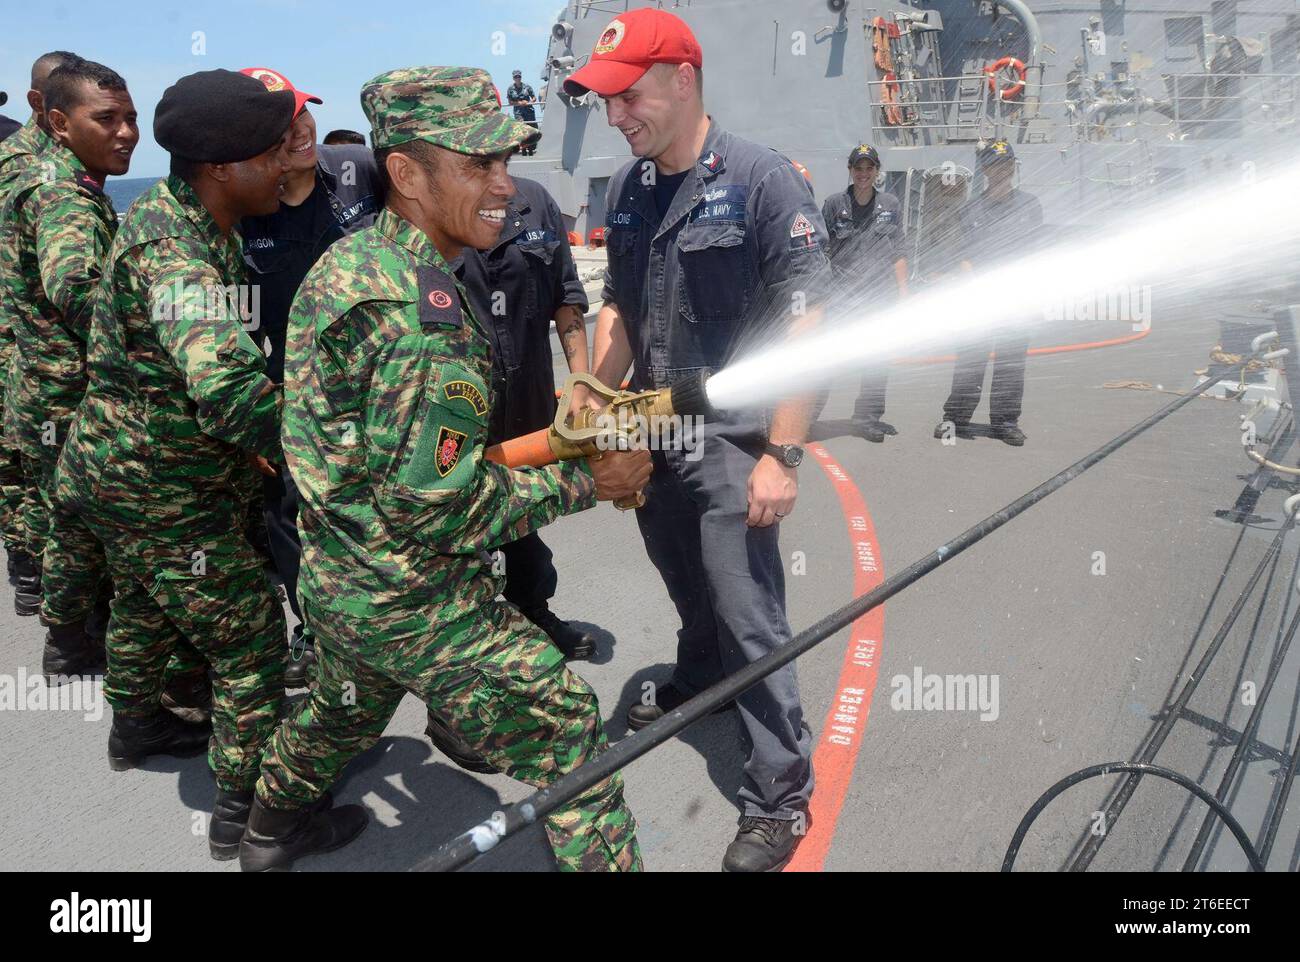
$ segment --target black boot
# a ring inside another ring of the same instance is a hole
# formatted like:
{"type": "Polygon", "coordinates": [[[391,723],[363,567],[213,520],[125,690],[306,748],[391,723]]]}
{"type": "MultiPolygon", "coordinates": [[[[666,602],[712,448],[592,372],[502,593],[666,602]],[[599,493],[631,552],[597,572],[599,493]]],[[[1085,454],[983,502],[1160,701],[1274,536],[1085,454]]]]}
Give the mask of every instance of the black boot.
{"type": "Polygon", "coordinates": [[[286,689],[308,688],[311,667],[315,665],[316,657],[312,636],[303,629],[301,623],[294,630],[287,659],[284,679],[286,689]]]}
{"type": "MultiPolygon", "coordinates": [[[[254,797],[253,790],[233,792],[218,787],[216,800],[210,821],[208,838],[211,857],[217,860],[226,861],[238,858],[240,844],[247,825],[254,797]]],[[[333,797],[328,791],[309,809],[314,812],[325,812],[333,807],[333,797]]]]}
{"type": "Polygon", "coordinates": [[[15,612],[20,616],[31,616],[39,614],[42,600],[41,587],[41,571],[29,554],[24,554],[14,562],[14,570],[16,574],[14,601],[15,612]]]}
{"type": "Polygon", "coordinates": [[[543,630],[562,653],[566,660],[588,660],[596,651],[595,639],[587,633],[558,618],[545,604],[541,606],[521,609],[522,613],[532,622],[543,630]]]}
{"type": "Polygon", "coordinates": [[[22,570],[29,568],[34,570],[30,557],[25,550],[19,549],[7,550],[7,567],[9,583],[15,586],[22,570]]]}
{"type": "Polygon", "coordinates": [[[101,593],[86,621],[86,634],[97,641],[102,646],[105,642],[110,616],[111,591],[101,593]]]}
{"type": "Polygon", "coordinates": [[[724,855],[723,870],[729,872],[766,872],[778,870],[788,862],[805,834],[810,823],[806,815],[801,819],[783,819],[749,816],[744,816],[739,820],[739,831],[724,855]]]}
{"type": "Polygon", "coordinates": [[[368,816],[363,806],[347,805],[324,812],[307,809],[278,810],[267,807],[254,797],[245,832],[239,847],[240,870],[248,872],[288,871],[298,858],[339,848],[350,842],[362,832],[368,823],[368,816]]]}
{"type": "Polygon", "coordinates": [[[98,644],[85,633],[85,622],[76,622],[71,624],[50,626],[47,631],[42,661],[42,672],[46,675],[47,683],[53,684],[56,676],[71,676],[84,677],[103,674],[106,668],[105,653],[102,643],[98,644]]]}
{"type": "MultiPolygon", "coordinates": [[[[627,712],[627,725],[629,729],[636,731],[646,727],[666,714],[678,708],[691,697],[671,684],[665,684],[657,688],[653,702],[648,705],[638,703],[632,706],[627,712]]],[[[714,709],[711,714],[720,714],[735,708],[735,701],[729,701],[714,709]]]]}
{"type": "Polygon", "coordinates": [[[193,725],[211,725],[212,700],[212,684],[206,670],[199,674],[175,676],[168,680],[161,698],[162,707],[183,721],[193,725]]]}
{"type": "Polygon", "coordinates": [[[210,725],[194,725],[184,722],[170,713],[160,709],[156,714],[145,718],[135,718],[115,715],[109,737],[109,762],[113,771],[124,771],[142,764],[149,756],[162,754],[178,757],[188,757],[202,753],[207,748],[211,733],[210,725]]]}
{"type": "Polygon", "coordinates": [[[463,769],[482,774],[496,774],[498,770],[490,765],[483,756],[477,753],[460,738],[440,717],[430,710],[427,716],[426,734],[437,749],[463,769]]]}
{"type": "Polygon", "coordinates": [[[1011,446],[1024,446],[1027,437],[1017,424],[1013,422],[996,424],[992,426],[992,436],[1011,446]]]}

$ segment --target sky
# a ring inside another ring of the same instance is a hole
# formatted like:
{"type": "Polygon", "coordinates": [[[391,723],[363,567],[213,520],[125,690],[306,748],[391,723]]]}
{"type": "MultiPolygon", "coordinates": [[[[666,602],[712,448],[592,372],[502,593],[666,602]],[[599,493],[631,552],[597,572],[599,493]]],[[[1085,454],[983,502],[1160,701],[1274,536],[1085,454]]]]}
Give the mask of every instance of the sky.
{"type": "Polygon", "coordinates": [[[127,177],[154,177],[166,174],[167,156],[152,139],[152,111],[165,89],[180,77],[200,70],[262,66],[281,71],[297,88],[320,96],[324,105],[311,105],[320,137],[333,128],[369,131],[358,101],[363,82],[389,69],[419,65],[475,66],[489,70],[503,94],[516,67],[537,91],[550,28],[564,7],[564,0],[243,0],[188,0],[182,7],[173,0],[122,0],[114,5],[76,0],[4,0],[0,38],[0,88],[10,95],[0,113],[25,122],[30,113],[25,100],[32,60],[48,50],[65,49],[113,68],[125,78],[140,116],[141,139],[127,177]]]}

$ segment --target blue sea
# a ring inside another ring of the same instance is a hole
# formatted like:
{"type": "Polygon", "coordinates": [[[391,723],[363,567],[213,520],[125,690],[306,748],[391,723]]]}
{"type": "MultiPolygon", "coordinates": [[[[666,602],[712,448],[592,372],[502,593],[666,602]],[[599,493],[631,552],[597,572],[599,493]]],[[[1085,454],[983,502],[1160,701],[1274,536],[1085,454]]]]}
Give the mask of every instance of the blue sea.
{"type": "Polygon", "coordinates": [[[105,189],[113,204],[115,210],[119,215],[123,214],[133,201],[157,182],[160,178],[155,177],[141,178],[118,178],[110,177],[106,183],[105,189]]]}

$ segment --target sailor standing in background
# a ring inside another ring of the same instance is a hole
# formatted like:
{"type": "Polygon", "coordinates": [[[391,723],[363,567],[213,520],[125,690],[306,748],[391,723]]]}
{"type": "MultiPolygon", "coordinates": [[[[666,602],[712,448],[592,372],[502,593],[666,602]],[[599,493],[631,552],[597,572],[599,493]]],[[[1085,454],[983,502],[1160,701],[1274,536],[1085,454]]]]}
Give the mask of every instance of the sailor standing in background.
{"type": "MultiPolygon", "coordinates": [[[[516,192],[506,210],[505,226],[495,247],[482,251],[466,250],[458,266],[476,315],[487,329],[493,343],[493,403],[487,441],[491,445],[547,427],[553,421],[556,407],[555,381],[549,337],[552,320],[570,372],[588,372],[589,356],[584,318],[589,304],[576,268],[560,209],[540,183],[515,177],[516,192]]],[[[505,556],[506,598],[548,634],[568,659],[586,659],[594,652],[594,639],[553,615],[547,604],[555,592],[557,576],[551,553],[535,531],[523,539],[501,546],[505,556]]]]}
{"type": "MultiPolygon", "coordinates": [[[[278,211],[270,215],[245,218],[241,224],[244,257],[252,281],[259,286],[259,317],[251,336],[267,350],[267,376],[276,384],[283,382],[287,319],[291,302],[304,277],[325,250],[338,239],[372,225],[382,205],[382,192],[372,152],[363,146],[316,145],[316,125],[307,103],[322,103],[320,98],[297,90],[287,78],[272,69],[258,67],[240,71],[259,80],[271,91],[288,90],[294,94],[297,108],[289,134],[289,169],[278,211]]],[[[304,687],[308,668],[315,658],[311,636],[304,626],[297,595],[301,550],[297,526],[299,496],[290,474],[278,463],[276,474],[262,477],[263,504],[270,551],[298,624],[294,627],[285,679],[287,688],[304,687]]]]}
{"type": "MultiPolygon", "coordinates": [[[[1027,437],[1018,425],[1024,391],[1024,373],[1028,347],[1028,333],[1010,327],[993,339],[984,339],[960,351],[955,364],[951,392],[944,406],[944,420],[935,428],[934,437],[942,439],[953,433],[962,439],[975,436],[969,423],[979,402],[990,352],[995,352],[989,403],[992,436],[1011,446],[1023,446],[1027,437]]],[[[997,140],[977,150],[977,170],[985,175],[985,190],[962,208],[962,247],[973,270],[987,269],[1024,251],[1025,238],[1043,225],[1043,213],[1038,198],[1013,186],[1016,167],[1013,149],[1006,140],[997,140]]]]}
{"type": "MultiPolygon", "coordinates": [[[[523,83],[521,71],[517,69],[512,72],[513,83],[507,90],[507,100],[513,108],[515,119],[523,122],[536,129],[540,128],[536,119],[535,106],[538,102],[536,94],[531,85],[523,83]]],[[[535,144],[522,145],[518,152],[522,156],[531,156],[535,151],[535,144]]]]}
{"type": "MultiPolygon", "coordinates": [[[[829,255],[838,289],[847,299],[868,298],[873,308],[892,303],[895,291],[899,297],[907,296],[907,265],[901,206],[893,193],[877,190],[875,184],[880,172],[880,158],[874,147],[860,143],[849,153],[848,166],[851,182],[846,190],[827,199],[821,211],[830,233],[829,255]]],[[[853,416],[854,431],[867,440],[878,443],[898,431],[884,420],[887,368],[864,372],[853,416]]]]}

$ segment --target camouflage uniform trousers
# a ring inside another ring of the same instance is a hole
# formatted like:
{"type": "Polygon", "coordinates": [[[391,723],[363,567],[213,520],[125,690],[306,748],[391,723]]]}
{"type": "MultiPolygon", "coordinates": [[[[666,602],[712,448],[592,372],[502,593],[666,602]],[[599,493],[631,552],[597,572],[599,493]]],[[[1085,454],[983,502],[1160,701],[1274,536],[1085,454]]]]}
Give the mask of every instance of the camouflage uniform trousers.
{"type": "MultiPolygon", "coordinates": [[[[263,804],[275,808],[301,808],[314,802],[337,778],[348,761],[375,744],[408,690],[444,718],[454,731],[498,770],[533,786],[545,786],[586,761],[606,745],[595,694],[588,684],[566,667],[558,650],[512,606],[496,600],[454,622],[397,643],[387,637],[360,651],[336,644],[314,624],[309,603],[303,612],[316,637],[317,662],[310,695],[276,732],[266,750],[257,792],[263,804]]],[[[620,774],[601,782],[546,818],[546,830],[560,869],[574,871],[636,871],[642,868],[635,821],[624,801],[620,774]]]]}
{"type": "Polygon", "coordinates": [[[26,444],[25,449],[36,457],[23,456],[27,477],[34,481],[34,492],[29,488],[25,497],[36,503],[26,511],[26,525],[45,525],[37,535],[43,546],[40,558],[42,571],[42,595],[41,622],[48,626],[70,625],[88,620],[101,594],[112,591],[103,546],[99,540],[76,514],[56,508],[53,502],[55,470],[72,411],[46,415],[48,424],[53,432],[52,443],[26,444]]]}
{"type": "MultiPolygon", "coordinates": [[[[23,492],[21,462],[18,451],[4,436],[4,430],[0,427],[0,534],[6,551],[11,555],[18,551],[26,551],[26,540],[21,521],[23,492]]],[[[4,389],[0,386],[0,425],[4,424],[4,389]]]]}
{"type": "Polygon", "coordinates": [[[177,664],[168,665],[174,653],[180,655],[180,670],[193,670],[194,649],[213,670],[213,734],[207,758],[220,787],[229,791],[248,791],[256,783],[261,752],[279,718],[282,697],[286,638],[284,612],[271,592],[258,557],[243,536],[242,526],[230,525],[225,532],[210,534],[195,546],[159,533],[150,536],[116,527],[102,517],[85,517],[87,525],[102,540],[115,589],[106,645],[108,661],[103,693],[116,714],[145,717],[157,712],[166,677],[177,672],[177,664]]]}
{"type": "Polygon", "coordinates": [[[20,521],[24,539],[24,547],[39,569],[43,564],[43,558],[50,520],[47,504],[42,497],[38,480],[40,472],[40,462],[28,451],[20,448],[18,453],[21,476],[20,481],[21,504],[19,509],[20,521]]]}
{"type": "Polygon", "coordinates": [[[18,525],[23,537],[22,547],[40,569],[49,522],[48,509],[40,494],[41,463],[49,448],[53,461],[57,462],[59,447],[42,443],[47,439],[46,412],[42,409],[26,410],[16,394],[16,360],[10,362],[5,382],[5,403],[3,413],[3,445],[12,451],[19,468],[17,499],[18,525]]]}

